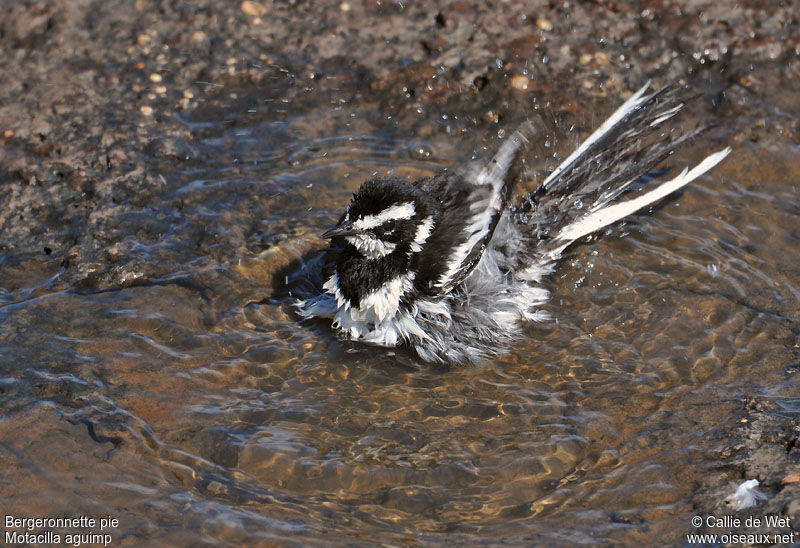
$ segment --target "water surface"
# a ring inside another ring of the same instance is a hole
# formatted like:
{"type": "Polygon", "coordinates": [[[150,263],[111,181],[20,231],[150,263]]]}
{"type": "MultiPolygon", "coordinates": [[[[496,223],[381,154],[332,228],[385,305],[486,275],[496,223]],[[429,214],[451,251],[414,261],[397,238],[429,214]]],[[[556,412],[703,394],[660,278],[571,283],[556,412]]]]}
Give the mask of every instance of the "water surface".
{"type": "MultiPolygon", "coordinates": [[[[0,459],[16,476],[0,479],[5,512],[38,517],[60,511],[120,518],[114,542],[204,546],[369,544],[562,545],[617,543],[648,545],[681,542],[708,472],[718,466],[720,429],[729,428],[744,395],[758,393],[789,406],[798,393],[797,377],[785,368],[798,353],[800,203],[795,174],[800,171],[796,146],[741,143],[722,165],[662,203],[568,249],[557,271],[542,283],[553,295],[546,308],[554,320],[531,326],[510,352],[481,367],[438,371],[407,355],[340,342],[323,324],[296,321],[289,296],[274,289],[287,264],[324,245],[317,235],[331,226],[362,181],[378,173],[414,178],[489,154],[502,139],[448,113],[422,113],[416,121],[396,121],[374,105],[333,100],[280,110],[263,101],[263,89],[242,87],[183,118],[192,131],[194,160],[165,169],[164,200],[134,208],[117,220],[120,254],[163,267],[165,275],[114,288],[61,287],[58,273],[33,259],[0,263],[0,390],[4,419],[0,420],[0,459]]],[[[677,168],[721,147],[718,132],[670,161],[677,168]]]]}

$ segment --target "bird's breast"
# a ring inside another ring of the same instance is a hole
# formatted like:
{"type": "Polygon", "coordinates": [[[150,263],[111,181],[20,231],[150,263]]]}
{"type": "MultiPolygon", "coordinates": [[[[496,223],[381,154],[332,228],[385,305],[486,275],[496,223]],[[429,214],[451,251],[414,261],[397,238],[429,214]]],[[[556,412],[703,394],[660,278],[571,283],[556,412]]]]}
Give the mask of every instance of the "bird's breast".
{"type": "MultiPolygon", "coordinates": [[[[370,339],[387,330],[391,330],[391,324],[400,311],[402,298],[413,290],[414,272],[409,272],[391,279],[361,297],[355,306],[341,291],[338,273],[334,273],[322,287],[335,299],[337,308],[333,316],[333,325],[351,338],[358,339],[370,339]]],[[[389,340],[387,346],[393,346],[398,342],[389,340]]]]}

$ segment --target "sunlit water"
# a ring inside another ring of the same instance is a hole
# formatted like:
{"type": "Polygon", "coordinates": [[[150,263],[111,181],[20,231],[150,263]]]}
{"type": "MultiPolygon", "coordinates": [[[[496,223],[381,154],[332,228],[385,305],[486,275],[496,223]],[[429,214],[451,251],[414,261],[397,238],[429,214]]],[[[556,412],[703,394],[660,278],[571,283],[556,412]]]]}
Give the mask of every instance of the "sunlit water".
{"type": "MultiPolygon", "coordinates": [[[[165,266],[166,274],[122,289],[58,288],[57,275],[32,260],[5,269],[0,296],[0,390],[4,411],[0,426],[0,463],[5,472],[0,480],[0,504],[6,513],[34,517],[64,515],[117,516],[114,541],[158,545],[321,545],[377,542],[395,546],[434,542],[488,545],[625,543],[647,545],[676,542],[688,531],[694,496],[714,462],[719,428],[729,428],[743,395],[759,393],[790,404],[799,387],[785,366],[795,359],[798,342],[800,205],[792,173],[800,172],[797,150],[742,145],[721,166],[663,203],[569,249],[555,274],[545,279],[552,322],[531,326],[512,351],[485,366],[444,371],[415,363],[411,356],[339,342],[323,324],[296,321],[289,296],[273,288],[288,263],[325,244],[317,236],[332,224],[361,182],[375,173],[414,178],[486,153],[500,142],[438,121],[418,123],[429,137],[418,139],[366,107],[321,107],[281,118],[233,117],[222,106],[185,119],[193,131],[196,159],[167,171],[163,201],[133,210],[119,221],[121,252],[165,266]]],[[[673,162],[686,164],[721,145],[703,141],[673,162]]]]}

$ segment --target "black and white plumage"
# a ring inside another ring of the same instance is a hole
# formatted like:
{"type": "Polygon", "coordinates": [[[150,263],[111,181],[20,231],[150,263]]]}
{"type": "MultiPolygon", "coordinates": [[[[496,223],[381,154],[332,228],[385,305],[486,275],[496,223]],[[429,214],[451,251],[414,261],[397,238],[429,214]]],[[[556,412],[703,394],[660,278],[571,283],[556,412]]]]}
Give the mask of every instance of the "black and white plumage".
{"type": "Polygon", "coordinates": [[[503,351],[518,335],[525,322],[546,319],[546,314],[536,310],[548,299],[548,292],[536,285],[551,269],[565,247],[579,238],[608,225],[666,196],[712,168],[730,152],[729,148],[709,156],[699,164],[632,200],[611,202],[687,140],[699,134],[700,128],[680,135],[663,129],[662,124],[682,109],[681,90],[674,85],[649,93],[649,84],[640,89],[531,193],[513,200],[512,191],[523,170],[527,142],[544,137],[535,123],[529,122],[507,140],[487,165],[473,164],[410,183],[394,178],[378,178],[363,183],[337,225],[322,236],[332,239],[323,259],[323,281],[317,293],[297,303],[301,316],[330,319],[333,327],[345,338],[386,347],[407,344],[425,361],[447,364],[473,363],[503,351]]]}

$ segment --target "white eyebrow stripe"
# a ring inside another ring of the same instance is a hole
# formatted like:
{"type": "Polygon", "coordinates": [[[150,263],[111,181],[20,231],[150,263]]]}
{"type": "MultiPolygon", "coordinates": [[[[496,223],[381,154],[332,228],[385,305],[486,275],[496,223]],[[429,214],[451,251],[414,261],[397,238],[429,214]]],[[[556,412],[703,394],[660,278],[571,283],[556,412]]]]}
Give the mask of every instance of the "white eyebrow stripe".
{"type": "Polygon", "coordinates": [[[397,205],[393,205],[382,211],[376,215],[368,215],[353,222],[352,227],[358,230],[364,230],[377,227],[390,220],[407,220],[414,216],[416,212],[413,202],[407,202],[397,205]]]}

